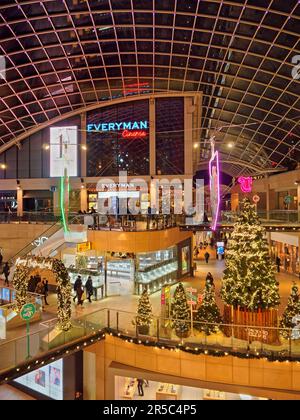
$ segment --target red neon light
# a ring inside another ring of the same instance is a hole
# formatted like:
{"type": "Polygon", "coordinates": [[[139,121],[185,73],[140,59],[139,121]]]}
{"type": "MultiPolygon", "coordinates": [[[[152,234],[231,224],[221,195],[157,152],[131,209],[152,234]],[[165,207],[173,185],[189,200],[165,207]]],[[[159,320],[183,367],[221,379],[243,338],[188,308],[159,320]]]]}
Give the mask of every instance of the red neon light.
{"type": "Polygon", "coordinates": [[[147,132],[145,131],[132,131],[126,130],[122,133],[122,137],[125,138],[143,138],[147,137],[147,132]]]}
{"type": "Polygon", "coordinates": [[[131,94],[138,93],[142,90],[148,89],[150,88],[148,83],[136,83],[138,84],[133,84],[125,86],[123,93],[125,96],[131,94]]]}

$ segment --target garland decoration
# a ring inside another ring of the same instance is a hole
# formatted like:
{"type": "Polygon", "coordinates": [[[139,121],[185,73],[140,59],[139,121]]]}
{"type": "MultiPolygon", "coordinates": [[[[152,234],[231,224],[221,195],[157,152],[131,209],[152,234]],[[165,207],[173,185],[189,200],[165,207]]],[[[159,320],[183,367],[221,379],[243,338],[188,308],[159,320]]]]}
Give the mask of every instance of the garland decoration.
{"type": "Polygon", "coordinates": [[[68,272],[63,262],[57,259],[53,259],[49,258],[28,256],[28,257],[16,260],[16,267],[13,278],[13,285],[16,291],[16,311],[20,312],[23,306],[27,301],[28,286],[30,271],[35,268],[46,269],[53,272],[55,276],[57,285],[58,313],[58,323],[57,328],[63,331],[68,331],[71,327],[71,296],[72,290],[68,272]]]}

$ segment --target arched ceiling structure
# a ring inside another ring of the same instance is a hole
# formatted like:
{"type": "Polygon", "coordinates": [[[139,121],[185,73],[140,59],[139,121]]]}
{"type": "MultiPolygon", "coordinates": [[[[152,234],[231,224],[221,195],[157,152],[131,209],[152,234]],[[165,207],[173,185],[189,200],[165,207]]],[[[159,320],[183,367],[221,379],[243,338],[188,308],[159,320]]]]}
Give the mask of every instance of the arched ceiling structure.
{"type": "Polygon", "coordinates": [[[0,0],[0,54],[7,60],[6,80],[0,80],[0,148],[33,127],[80,108],[115,98],[161,92],[204,91],[201,145],[201,160],[208,160],[209,140],[214,134],[228,173],[236,177],[242,172],[253,173],[253,167],[263,170],[293,168],[298,164],[300,153],[300,70],[294,67],[300,62],[300,5],[298,0],[59,0],[0,0]]]}

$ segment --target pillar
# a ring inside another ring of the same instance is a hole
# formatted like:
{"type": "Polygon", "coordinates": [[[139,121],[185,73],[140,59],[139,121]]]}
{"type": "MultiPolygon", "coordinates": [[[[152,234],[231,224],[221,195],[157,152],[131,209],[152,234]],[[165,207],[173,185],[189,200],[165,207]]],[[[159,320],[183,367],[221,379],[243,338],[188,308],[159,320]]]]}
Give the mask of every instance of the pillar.
{"type": "Polygon", "coordinates": [[[87,211],[88,209],[88,193],[86,187],[82,188],[81,187],[80,196],[80,208],[82,212],[87,211]]]}
{"type": "Polygon", "coordinates": [[[269,180],[270,179],[266,178],[265,191],[266,189],[266,218],[268,222],[270,219],[270,189],[269,180]]]}
{"type": "Polygon", "coordinates": [[[150,120],[149,125],[150,133],[149,137],[150,147],[150,175],[155,177],[156,173],[156,113],[155,100],[154,98],[150,98],[150,120]]]}
{"type": "Polygon", "coordinates": [[[19,187],[17,190],[17,215],[21,217],[23,216],[23,190],[19,187]]]}
{"type": "Polygon", "coordinates": [[[185,146],[184,149],[185,159],[184,172],[186,176],[193,176],[193,115],[194,109],[193,102],[191,97],[186,97],[185,100],[185,107],[184,105],[185,112],[184,141],[185,146]]]}
{"type": "Polygon", "coordinates": [[[81,151],[80,155],[81,159],[80,176],[82,177],[86,177],[87,175],[87,134],[86,130],[87,124],[86,117],[86,113],[82,114],[81,115],[81,146],[80,151],[81,151]]]}
{"type": "Polygon", "coordinates": [[[60,214],[60,197],[59,192],[58,190],[53,193],[53,210],[54,216],[59,216],[60,214]]]}

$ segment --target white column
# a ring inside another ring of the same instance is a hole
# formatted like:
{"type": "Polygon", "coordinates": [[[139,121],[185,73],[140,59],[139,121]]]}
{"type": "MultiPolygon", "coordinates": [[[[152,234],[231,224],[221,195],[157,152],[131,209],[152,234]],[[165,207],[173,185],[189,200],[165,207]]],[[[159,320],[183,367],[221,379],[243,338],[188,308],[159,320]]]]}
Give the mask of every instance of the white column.
{"type": "Polygon", "coordinates": [[[193,176],[193,116],[194,108],[193,103],[191,97],[187,97],[183,100],[185,100],[185,107],[184,105],[185,113],[184,141],[185,147],[184,146],[185,153],[185,168],[184,172],[186,176],[193,176]]]}
{"type": "Polygon", "coordinates": [[[81,152],[80,154],[81,158],[81,177],[86,177],[87,175],[87,134],[86,130],[87,124],[86,113],[82,113],[84,114],[81,114],[81,152]]]}
{"type": "Polygon", "coordinates": [[[150,175],[155,177],[156,173],[156,113],[155,100],[154,98],[150,98],[150,120],[149,124],[150,132],[149,140],[150,144],[150,175]]]}

